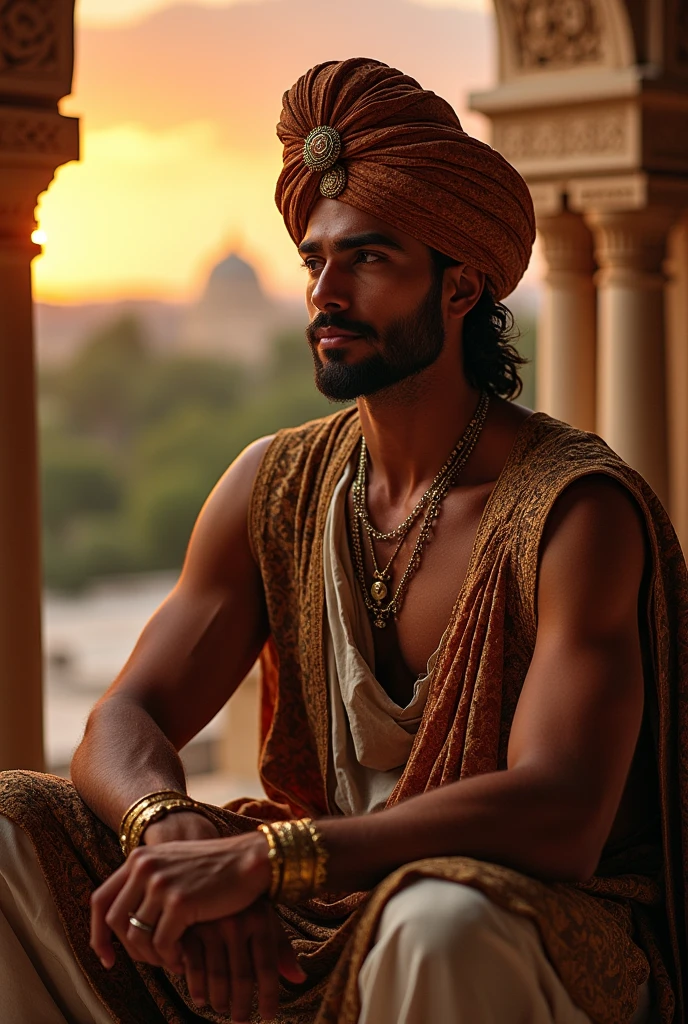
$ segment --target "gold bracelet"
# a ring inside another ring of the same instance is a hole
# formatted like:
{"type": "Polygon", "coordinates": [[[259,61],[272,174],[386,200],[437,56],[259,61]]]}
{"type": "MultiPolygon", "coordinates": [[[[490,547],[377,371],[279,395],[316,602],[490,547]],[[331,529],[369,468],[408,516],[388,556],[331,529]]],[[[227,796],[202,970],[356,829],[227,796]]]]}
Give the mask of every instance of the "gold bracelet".
{"type": "Polygon", "coordinates": [[[129,806],[122,817],[119,830],[120,845],[127,842],[130,828],[135,819],[142,810],[165,798],[176,798],[182,795],[177,791],[155,791],[139,798],[129,806]]]}
{"type": "Polygon", "coordinates": [[[310,834],[314,849],[315,859],[314,882],[314,892],[317,893],[323,890],[327,881],[327,867],[329,859],[329,852],[326,847],[322,836],[315,823],[310,819],[303,819],[306,825],[310,834]]]}
{"type": "Polygon", "coordinates": [[[282,864],[279,884],[275,886],[276,874],[273,868],[273,884],[270,891],[270,898],[279,903],[294,905],[309,899],[324,888],[327,877],[326,870],[328,855],[320,833],[310,818],[298,820],[275,822],[266,827],[272,834],[277,848],[281,851],[282,864]]]}
{"type": "Polygon", "coordinates": [[[142,796],[130,806],[123,816],[119,832],[120,847],[126,857],[141,843],[145,829],[150,825],[171,813],[181,812],[191,810],[209,818],[204,806],[185,794],[174,791],[159,791],[142,796]]]}
{"type": "Polygon", "coordinates": [[[281,848],[271,827],[265,823],[257,827],[265,835],[269,848],[268,855],[268,859],[271,871],[271,883],[268,895],[269,900],[274,901],[281,888],[284,862],[284,856],[281,848]]]}

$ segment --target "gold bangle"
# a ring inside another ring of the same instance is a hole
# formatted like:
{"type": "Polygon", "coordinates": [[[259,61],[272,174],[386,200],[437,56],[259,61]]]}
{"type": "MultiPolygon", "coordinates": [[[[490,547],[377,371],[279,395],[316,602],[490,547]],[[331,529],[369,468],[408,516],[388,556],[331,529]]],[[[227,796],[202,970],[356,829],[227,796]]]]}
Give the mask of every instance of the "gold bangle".
{"type": "MultiPolygon", "coordinates": [[[[281,852],[282,861],[280,883],[276,886],[272,884],[269,897],[279,903],[294,905],[311,898],[325,887],[327,876],[326,869],[328,854],[319,831],[310,818],[290,821],[273,822],[267,827],[273,836],[276,845],[281,852]]],[[[273,872],[273,883],[277,876],[273,872]]]]}
{"type": "Polygon", "coordinates": [[[160,791],[143,796],[129,807],[123,816],[119,832],[120,847],[126,857],[141,843],[145,829],[150,825],[171,813],[181,812],[191,810],[208,818],[208,813],[202,805],[185,794],[173,791],[160,791]]]}
{"type": "Polygon", "coordinates": [[[184,795],[176,791],[154,791],[139,798],[130,805],[124,813],[122,817],[119,829],[119,837],[121,846],[127,842],[129,831],[134,820],[139,813],[147,807],[165,798],[176,798],[184,795]]]}
{"type": "Polygon", "coordinates": [[[281,888],[284,862],[284,855],[273,831],[269,825],[265,824],[261,824],[258,828],[264,835],[268,844],[268,859],[271,871],[271,884],[268,893],[268,898],[274,901],[281,888]]]}
{"type": "Polygon", "coordinates": [[[304,819],[312,840],[315,856],[314,887],[314,892],[317,893],[323,890],[327,881],[327,869],[329,858],[329,852],[326,847],[321,833],[318,829],[316,823],[309,819],[304,819]]]}

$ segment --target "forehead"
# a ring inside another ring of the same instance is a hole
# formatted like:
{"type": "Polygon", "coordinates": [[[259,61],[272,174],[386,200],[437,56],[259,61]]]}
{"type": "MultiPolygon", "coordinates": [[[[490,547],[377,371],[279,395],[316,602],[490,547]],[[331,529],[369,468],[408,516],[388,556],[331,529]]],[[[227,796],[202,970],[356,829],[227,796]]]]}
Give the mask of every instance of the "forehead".
{"type": "Polygon", "coordinates": [[[340,200],[328,199],[323,198],[317,202],[311,213],[303,242],[316,243],[325,246],[343,238],[375,233],[386,236],[408,251],[426,251],[427,247],[421,242],[377,217],[357,209],[340,200]]]}

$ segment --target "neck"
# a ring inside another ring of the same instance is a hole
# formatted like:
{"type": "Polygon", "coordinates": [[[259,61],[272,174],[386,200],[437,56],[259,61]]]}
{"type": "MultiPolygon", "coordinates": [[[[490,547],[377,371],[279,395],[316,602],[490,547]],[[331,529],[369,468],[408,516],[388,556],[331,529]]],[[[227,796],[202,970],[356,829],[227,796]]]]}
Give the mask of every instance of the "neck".
{"type": "Polygon", "coordinates": [[[466,380],[460,368],[445,365],[448,361],[440,357],[432,366],[416,376],[369,397],[358,399],[359,413],[373,472],[389,501],[402,501],[428,486],[461,436],[475,412],[480,395],[466,380]]]}

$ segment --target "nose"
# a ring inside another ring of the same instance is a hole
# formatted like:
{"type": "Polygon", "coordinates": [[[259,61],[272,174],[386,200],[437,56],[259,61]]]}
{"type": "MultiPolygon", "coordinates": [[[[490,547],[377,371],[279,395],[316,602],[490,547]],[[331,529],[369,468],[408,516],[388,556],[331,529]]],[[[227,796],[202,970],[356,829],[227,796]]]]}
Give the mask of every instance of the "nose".
{"type": "Polygon", "coordinates": [[[345,275],[340,272],[334,264],[327,262],[320,272],[309,295],[310,302],[319,312],[331,312],[344,310],[350,308],[351,300],[346,284],[345,275]]]}

